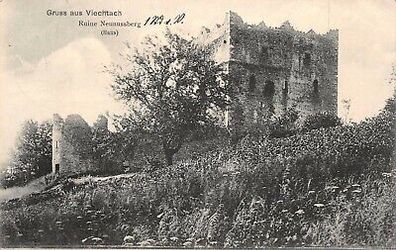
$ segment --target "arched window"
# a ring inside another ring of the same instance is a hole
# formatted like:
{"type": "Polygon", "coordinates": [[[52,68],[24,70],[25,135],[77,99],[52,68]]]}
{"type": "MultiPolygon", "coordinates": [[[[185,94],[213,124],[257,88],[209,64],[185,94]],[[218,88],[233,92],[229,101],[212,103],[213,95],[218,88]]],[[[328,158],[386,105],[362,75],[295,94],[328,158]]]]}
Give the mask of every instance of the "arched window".
{"type": "Polygon", "coordinates": [[[263,92],[263,95],[267,98],[272,99],[275,93],[275,86],[273,82],[271,81],[266,81],[265,84],[263,92]]]}
{"type": "Polygon", "coordinates": [[[286,80],[284,81],[283,90],[283,94],[285,95],[289,94],[288,93],[289,86],[288,87],[289,83],[288,85],[288,80],[286,80]]]}
{"type": "Polygon", "coordinates": [[[287,111],[288,101],[289,85],[287,78],[286,80],[285,78],[282,90],[282,102],[283,108],[285,112],[287,111]]]}
{"type": "Polygon", "coordinates": [[[262,63],[266,63],[268,61],[269,57],[269,51],[268,47],[264,46],[261,49],[261,54],[260,58],[262,63]]]}
{"type": "Polygon", "coordinates": [[[313,82],[313,90],[314,94],[318,94],[319,92],[318,80],[316,78],[313,82]]]}
{"type": "Polygon", "coordinates": [[[313,100],[314,102],[318,102],[319,100],[319,88],[318,81],[316,78],[313,82],[313,100]]]}
{"type": "Polygon", "coordinates": [[[303,63],[305,67],[309,67],[311,63],[311,54],[309,53],[305,53],[303,61],[303,63]]]}
{"type": "Polygon", "coordinates": [[[249,79],[249,91],[251,92],[255,91],[256,87],[256,80],[255,75],[252,74],[249,79]]]}
{"type": "Polygon", "coordinates": [[[273,82],[271,81],[266,81],[264,86],[263,93],[265,105],[268,107],[269,115],[275,114],[274,113],[275,110],[273,101],[275,93],[275,86],[273,82]]]}

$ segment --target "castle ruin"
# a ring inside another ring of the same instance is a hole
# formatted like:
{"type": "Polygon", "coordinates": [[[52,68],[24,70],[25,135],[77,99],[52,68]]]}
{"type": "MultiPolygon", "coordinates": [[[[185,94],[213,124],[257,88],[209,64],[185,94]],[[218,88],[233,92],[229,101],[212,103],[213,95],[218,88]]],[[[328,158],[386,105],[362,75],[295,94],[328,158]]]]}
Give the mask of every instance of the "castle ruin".
{"type": "MultiPolygon", "coordinates": [[[[221,114],[221,119],[227,127],[238,129],[242,127],[249,127],[285,113],[288,109],[295,109],[302,117],[319,112],[337,114],[338,34],[338,30],[331,30],[324,34],[318,34],[311,30],[307,32],[296,31],[289,22],[283,23],[280,27],[274,28],[266,26],[263,22],[257,25],[246,24],[236,13],[228,12],[223,25],[216,25],[214,29],[202,28],[196,42],[204,44],[211,44],[213,49],[213,59],[224,64],[229,75],[228,83],[231,89],[230,100],[231,104],[227,111],[221,114]]],[[[78,115],[68,116],[65,121],[55,113],[53,123],[52,173],[71,174],[81,172],[88,172],[93,170],[92,146],[92,132],[88,124],[78,115]]],[[[103,128],[107,129],[107,120],[103,121],[103,128]]]]}
{"type": "Polygon", "coordinates": [[[203,27],[197,39],[199,43],[210,44],[214,47],[212,56],[215,60],[225,64],[230,78],[228,79],[232,93],[230,97],[231,104],[228,111],[223,114],[223,119],[226,126],[236,127],[243,126],[247,127],[264,121],[272,117],[281,115],[291,108],[295,109],[303,118],[310,114],[322,112],[337,114],[338,36],[338,30],[331,30],[324,34],[318,34],[311,30],[307,32],[296,31],[287,20],[279,27],[273,28],[268,26],[263,22],[257,25],[246,24],[235,12],[228,12],[223,25],[217,25],[212,30],[203,27]]]}
{"type": "Polygon", "coordinates": [[[92,135],[91,128],[81,116],[76,114],[70,115],[64,120],[57,114],[53,114],[52,144],[52,173],[57,174],[65,174],[69,175],[84,172],[94,171],[92,153],[92,135]]]}

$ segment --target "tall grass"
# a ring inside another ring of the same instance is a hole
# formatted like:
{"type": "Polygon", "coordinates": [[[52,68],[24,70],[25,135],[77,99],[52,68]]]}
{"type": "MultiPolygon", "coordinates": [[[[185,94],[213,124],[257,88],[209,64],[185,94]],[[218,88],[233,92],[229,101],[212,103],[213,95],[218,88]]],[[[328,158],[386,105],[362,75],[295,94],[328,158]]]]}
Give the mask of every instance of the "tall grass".
{"type": "Polygon", "coordinates": [[[219,147],[208,145],[194,157],[187,157],[188,150],[182,151],[178,163],[147,172],[138,173],[129,179],[111,178],[76,187],[70,190],[58,190],[56,198],[46,199],[33,205],[27,205],[23,199],[18,207],[2,203],[1,233],[4,246],[44,244],[50,245],[71,244],[138,244],[142,245],[240,247],[289,246],[395,246],[395,179],[393,153],[395,142],[395,116],[385,112],[376,117],[361,124],[314,130],[284,138],[254,140],[247,138],[234,147],[230,146],[219,147]]]}

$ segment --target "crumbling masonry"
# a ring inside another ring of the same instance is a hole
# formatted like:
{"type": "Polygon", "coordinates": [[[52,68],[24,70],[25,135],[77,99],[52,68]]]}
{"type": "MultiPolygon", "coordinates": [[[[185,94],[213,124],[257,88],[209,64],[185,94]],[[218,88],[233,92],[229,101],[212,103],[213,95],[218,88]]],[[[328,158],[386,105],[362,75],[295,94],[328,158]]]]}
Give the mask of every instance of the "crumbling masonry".
{"type": "Polygon", "coordinates": [[[224,23],[211,30],[203,28],[197,40],[201,43],[214,45],[213,57],[216,61],[225,63],[230,77],[229,82],[232,92],[230,97],[231,105],[228,111],[223,114],[223,119],[226,126],[249,126],[266,120],[271,117],[283,114],[286,110],[293,108],[303,117],[313,113],[322,112],[337,114],[338,30],[331,30],[324,34],[317,34],[313,31],[305,32],[296,31],[287,21],[277,28],[268,27],[262,22],[257,25],[246,24],[236,13],[228,12],[224,23]]]}
{"type": "MultiPolygon", "coordinates": [[[[338,30],[331,30],[324,35],[317,34],[313,31],[305,32],[296,31],[287,21],[278,28],[267,27],[263,22],[257,25],[246,24],[236,13],[230,12],[226,16],[225,22],[211,30],[204,27],[196,41],[203,44],[213,44],[213,57],[216,61],[224,63],[229,75],[228,83],[232,90],[230,97],[231,104],[228,110],[220,115],[226,126],[237,129],[262,123],[272,117],[281,115],[289,109],[294,108],[303,117],[316,112],[325,112],[337,114],[337,98],[338,30]]],[[[93,170],[92,151],[92,135],[88,124],[78,115],[68,116],[65,121],[58,115],[54,115],[53,132],[53,173],[71,174],[81,172],[88,172],[93,170]]],[[[102,122],[103,128],[107,129],[107,120],[102,122]]]]}
{"type": "Polygon", "coordinates": [[[92,156],[92,135],[90,127],[81,116],[75,114],[73,115],[69,115],[64,121],[58,114],[54,114],[53,117],[52,144],[52,173],[57,174],[69,175],[93,171],[95,170],[94,168],[92,156]]]}

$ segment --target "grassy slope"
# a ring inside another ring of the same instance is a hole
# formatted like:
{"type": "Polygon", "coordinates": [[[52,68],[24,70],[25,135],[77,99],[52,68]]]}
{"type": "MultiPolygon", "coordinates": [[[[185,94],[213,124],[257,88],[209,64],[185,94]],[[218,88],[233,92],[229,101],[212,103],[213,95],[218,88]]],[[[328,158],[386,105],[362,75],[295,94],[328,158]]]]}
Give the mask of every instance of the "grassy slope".
{"type": "Polygon", "coordinates": [[[133,244],[168,245],[203,245],[244,247],[249,246],[355,245],[372,245],[389,246],[395,243],[395,220],[394,209],[396,202],[393,194],[395,174],[391,173],[394,144],[394,115],[386,113],[358,125],[315,130],[304,134],[281,139],[252,141],[244,140],[236,148],[211,146],[212,141],[205,145],[199,154],[191,158],[191,151],[197,152],[193,145],[181,152],[177,164],[148,173],[140,173],[128,178],[110,178],[98,181],[89,181],[83,185],[72,186],[62,185],[51,198],[31,202],[23,200],[15,206],[2,204],[1,234],[5,245],[18,243],[27,244],[92,244],[96,241],[108,244],[122,244],[125,240],[133,244]]]}

